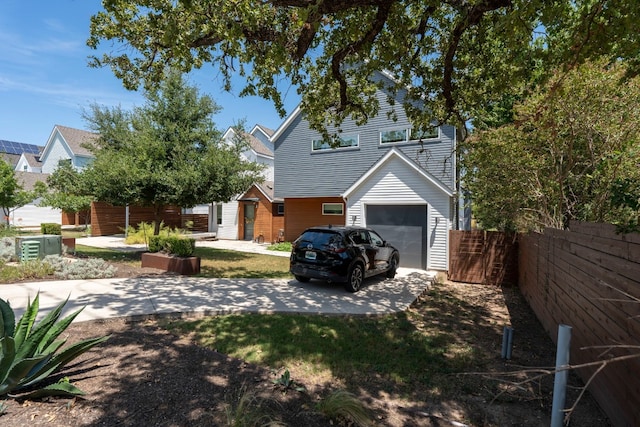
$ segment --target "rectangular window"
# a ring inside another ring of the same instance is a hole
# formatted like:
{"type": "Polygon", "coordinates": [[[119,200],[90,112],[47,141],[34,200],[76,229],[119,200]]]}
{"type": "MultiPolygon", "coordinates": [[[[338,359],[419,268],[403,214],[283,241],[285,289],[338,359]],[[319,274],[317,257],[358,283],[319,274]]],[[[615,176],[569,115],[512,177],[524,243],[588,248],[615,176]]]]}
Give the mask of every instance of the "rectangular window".
{"type": "Polygon", "coordinates": [[[416,140],[433,139],[439,137],[439,128],[436,126],[431,126],[426,128],[417,128],[411,129],[411,141],[416,140]]]}
{"type": "Polygon", "coordinates": [[[322,206],[322,214],[325,215],[343,215],[344,211],[344,204],[342,203],[323,203],[322,206]]]}
{"type": "Polygon", "coordinates": [[[393,143],[400,142],[406,142],[408,133],[407,129],[396,129],[392,130],[386,130],[380,132],[380,143],[383,144],[393,143]]]}
{"type": "Polygon", "coordinates": [[[337,145],[334,147],[331,146],[331,141],[324,139],[318,139],[312,141],[312,151],[320,151],[336,149],[343,148],[351,148],[359,146],[359,139],[358,135],[345,135],[340,137],[336,139],[337,145]]]}
{"type": "Polygon", "coordinates": [[[222,225],[222,209],[223,205],[219,203],[217,204],[216,205],[216,211],[217,223],[218,225],[222,225]]]}
{"type": "Polygon", "coordinates": [[[284,215],[284,203],[278,203],[277,206],[277,215],[284,215]]]}

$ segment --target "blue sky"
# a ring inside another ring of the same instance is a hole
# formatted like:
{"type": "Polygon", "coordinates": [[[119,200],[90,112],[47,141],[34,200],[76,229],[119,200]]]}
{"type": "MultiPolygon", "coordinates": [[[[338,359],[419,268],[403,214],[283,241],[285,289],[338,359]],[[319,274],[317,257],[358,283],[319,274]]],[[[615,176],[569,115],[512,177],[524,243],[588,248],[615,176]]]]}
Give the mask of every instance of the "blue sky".
{"type": "MultiPolygon", "coordinates": [[[[44,146],[55,124],[88,130],[81,113],[93,103],[109,107],[120,105],[126,109],[142,105],[145,101],[141,93],[127,91],[109,69],[96,69],[87,67],[87,57],[96,53],[85,45],[89,34],[89,18],[102,9],[100,0],[0,0],[0,139],[44,146]]],[[[283,122],[270,101],[255,97],[241,98],[237,96],[241,89],[242,80],[238,78],[231,93],[224,92],[217,70],[207,64],[188,79],[204,94],[210,95],[223,110],[214,117],[217,128],[223,130],[245,118],[248,129],[257,123],[275,129],[283,122]]],[[[290,114],[300,100],[294,88],[290,88],[285,98],[285,107],[290,114]]]]}

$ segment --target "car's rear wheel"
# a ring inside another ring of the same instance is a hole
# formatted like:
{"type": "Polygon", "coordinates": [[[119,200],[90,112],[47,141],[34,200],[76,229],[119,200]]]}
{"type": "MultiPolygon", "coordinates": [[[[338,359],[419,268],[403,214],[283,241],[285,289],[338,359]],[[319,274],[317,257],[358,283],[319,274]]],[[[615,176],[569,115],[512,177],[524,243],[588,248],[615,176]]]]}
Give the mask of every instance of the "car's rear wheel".
{"type": "Polygon", "coordinates": [[[396,274],[398,263],[398,256],[394,254],[391,259],[389,263],[389,268],[386,273],[386,277],[390,279],[394,278],[396,274]]]}
{"type": "Polygon", "coordinates": [[[304,283],[309,282],[310,278],[308,277],[296,275],[294,275],[295,279],[300,282],[304,283]]]}
{"type": "Polygon", "coordinates": [[[347,278],[347,281],[345,285],[345,289],[350,292],[357,292],[361,288],[364,276],[363,272],[363,268],[361,264],[357,263],[358,264],[353,265],[349,271],[347,278]]]}

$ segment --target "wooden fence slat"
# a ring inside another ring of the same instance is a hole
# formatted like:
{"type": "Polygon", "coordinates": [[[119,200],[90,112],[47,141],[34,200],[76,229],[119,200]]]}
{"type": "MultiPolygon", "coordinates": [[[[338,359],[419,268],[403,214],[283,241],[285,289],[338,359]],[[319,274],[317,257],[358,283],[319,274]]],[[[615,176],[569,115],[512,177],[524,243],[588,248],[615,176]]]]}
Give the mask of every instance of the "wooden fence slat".
{"type": "MultiPolygon", "coordinates": [[[[519,237],[519,287],[543,326],[555,341],[558,322],[573,326],[571,357],[572,364],[596,361],[602,354],[602,349],[592,348],[599,345],[616,345],[640,346],[640,245],[640,234],[615,235],[615,227],[608,225],[571,222],[570,231],[546,229],[544,234],[531,233],[519,237]]],[[[640,370],[640,357],[626,361],[611,363],[594,379],[589,389],[615,426],[633,426],[640,417],[640,380],[637,374],[640,370]]],[[[633,350],[616,348],[607,356],[630,354],[633,350]]],[[[594,368],[577,371],[587,381],[594,368]]]]}

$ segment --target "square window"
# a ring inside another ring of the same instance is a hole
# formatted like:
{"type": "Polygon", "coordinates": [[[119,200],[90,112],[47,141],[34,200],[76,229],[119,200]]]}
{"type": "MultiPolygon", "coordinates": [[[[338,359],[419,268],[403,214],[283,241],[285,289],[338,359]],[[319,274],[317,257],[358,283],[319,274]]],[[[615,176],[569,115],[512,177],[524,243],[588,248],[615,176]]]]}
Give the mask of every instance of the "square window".
{"type": "Polygon", "coordinates": [[[344,211],[344,204],[342,203],[323,203],[322,206],[322,214],[325,215],[343,215],[344,211]]]}

